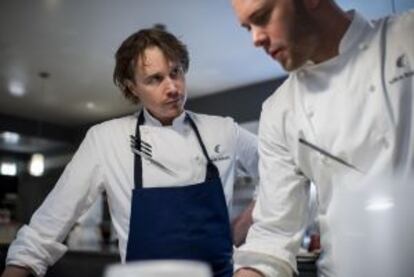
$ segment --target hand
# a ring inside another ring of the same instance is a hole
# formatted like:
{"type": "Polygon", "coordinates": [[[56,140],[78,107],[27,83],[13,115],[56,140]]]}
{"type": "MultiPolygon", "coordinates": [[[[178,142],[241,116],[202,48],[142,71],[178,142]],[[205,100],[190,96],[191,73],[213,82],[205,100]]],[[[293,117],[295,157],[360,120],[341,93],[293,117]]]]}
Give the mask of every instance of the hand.
{"type": "Polygon", "coordinates": [[[23,267],[15,266],[11,265],[6,267],[4,272],[2,273],[1,277],[26,277],[30,276],[31,272],[31,271],[23,267]]]}
{"type": "Polygon", "coordinates": [[[234,277],[266,277],[258,271],[253,269],[247,268],[243,268],[235,272],[234,277]]]}

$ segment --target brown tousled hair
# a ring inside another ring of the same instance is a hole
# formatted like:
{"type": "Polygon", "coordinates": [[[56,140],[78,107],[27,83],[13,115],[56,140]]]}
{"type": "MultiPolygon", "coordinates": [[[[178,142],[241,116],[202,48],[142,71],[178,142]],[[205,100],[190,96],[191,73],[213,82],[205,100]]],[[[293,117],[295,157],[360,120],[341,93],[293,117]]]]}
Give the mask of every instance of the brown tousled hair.
{"type": "Polygon", "coordinates": [[[176,37],[159,26],[156,26],[152,28],[139,30],[131,35],[125,40],[122,42],[115,55],[115,60],[116,62],[113,74],[113,81],[116,86],[120,88],[125,97],[134,103],[138,103],[139,101],[138,97],[128,88],[127,81],[135,82],[135,66],[138,58],[142,56],[147,48],[154,47],[158,47],[169,60],[180,64],[185,74],[188,70],[189,66],[189,56],[186,45],[183,43],[176,37]]]}

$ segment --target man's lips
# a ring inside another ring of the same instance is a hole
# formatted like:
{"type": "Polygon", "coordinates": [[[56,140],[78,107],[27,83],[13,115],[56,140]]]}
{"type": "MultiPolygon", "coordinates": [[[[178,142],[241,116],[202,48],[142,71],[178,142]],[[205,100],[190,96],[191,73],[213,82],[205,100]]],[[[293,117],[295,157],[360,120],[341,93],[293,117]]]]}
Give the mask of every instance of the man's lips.
{"type": "Polygon", "coordinates": [[[178,103],[183,100],[183,97],[178,97],[180,98],[173,99],[166,102],[166,104],[174,104],[178,103]]]}
{"type": "Polygon", "coordinates": [[[281,54],[283,50],[282,48],[278,48],[273,50],[268,51],[268,54],[274,59],[280,60],[279,59],[281,54]]]}

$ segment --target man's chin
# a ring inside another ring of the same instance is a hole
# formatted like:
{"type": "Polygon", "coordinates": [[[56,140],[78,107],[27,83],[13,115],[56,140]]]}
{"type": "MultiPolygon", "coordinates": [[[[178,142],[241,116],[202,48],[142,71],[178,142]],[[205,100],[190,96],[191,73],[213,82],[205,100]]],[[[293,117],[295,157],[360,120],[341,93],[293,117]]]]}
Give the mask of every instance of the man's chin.
{"type": "Polygon", "coordinates": [[[280,63],[282,67],[285,71],[289,72],[289,73],[294,71],[298,69],[304,65],[306,63],[304,62],[295,62],[291,60],[287,60],[289,61],[285,61],[285,63],[280,63]]]}
{"type": "Polygon", "coordinates": [[[274,60],[278,62],[283,69],[288,72],[292,71],[293,70],[292,68],[292,64],[290,59],[283,58],[279,58],[273,57],[274,60]]]}
{"type": "Polygon", "coordinates": [[[173,118],[180,116],[184,111],[183,107],[178,107],[174,109],[171,109],[170,113],[171,117],[175,117],[173,118]]]}

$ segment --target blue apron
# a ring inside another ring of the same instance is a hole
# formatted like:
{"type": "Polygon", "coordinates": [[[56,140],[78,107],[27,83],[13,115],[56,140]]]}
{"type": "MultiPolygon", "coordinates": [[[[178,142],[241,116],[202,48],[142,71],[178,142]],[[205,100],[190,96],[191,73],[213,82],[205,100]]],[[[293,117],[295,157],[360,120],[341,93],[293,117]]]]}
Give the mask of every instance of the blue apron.
{"type": "MultiPolygon", "coordinates": [[[[187,113],[186,118],[196,135],[207,162],[206,178],[202,183],[177,187],[160,187],[142,188],[142,161],[140,155],[135,155],[134,170],[135,186],[132,196],[130,226],[126,257],[126,261],[145,260],[170,259],[195,260],[206,262],[210,265],[215,277],[231,277],[233,273],[232,253],[233,249],[229,219],[224,193],[218,170],[209,157],[196,125],[187,113]]],[[[140,145],[140,130],[139,126],[143,124],[144,120],[143,112],[141,112],[137,121],[136,132],[137,145],[140,145]]]]}

